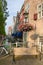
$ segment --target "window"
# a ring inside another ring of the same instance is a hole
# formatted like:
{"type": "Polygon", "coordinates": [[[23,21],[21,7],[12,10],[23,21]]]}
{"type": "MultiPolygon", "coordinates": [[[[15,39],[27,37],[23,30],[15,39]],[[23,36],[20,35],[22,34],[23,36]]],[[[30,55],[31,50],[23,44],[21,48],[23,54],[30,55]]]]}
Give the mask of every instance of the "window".
{"type": "Polygon", "coordinates": [[[43,15],[43,2],[42,4],[42,17],[43,15]]]}
{"type": "Polygon", "coordinates": [[[42,3],[38,5],[38,19],[42,18],[43,16],[43,3],[42,3]]]}
{"type": "Polygon", "coordinates": [[[27,3],[25,7],[25,11],[27,11],[28,13],[29,8],[29,4],[27,3]]]}
{"type": "Polygon", "coordinates": [[[28,18],[26,18],[25,20],[24,18],[24,23],[28,23],[28,18]]]}
{"type": "Polygon", "coordinates": [[[42,4],[38,5],[38,19],[42,18],[41,17],[41,5],[42,4]]]}

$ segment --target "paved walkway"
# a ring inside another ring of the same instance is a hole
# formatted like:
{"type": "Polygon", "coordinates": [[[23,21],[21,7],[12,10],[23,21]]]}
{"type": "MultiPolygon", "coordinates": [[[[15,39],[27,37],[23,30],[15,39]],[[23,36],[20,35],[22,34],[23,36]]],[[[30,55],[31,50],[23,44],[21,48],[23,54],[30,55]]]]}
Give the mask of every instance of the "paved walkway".
{"type": "Polygon", "coordinates": [[[0,65],[43,65],[43,57],[41,61],[38,59],[34,57],[30,56],[24,59],[18,60],[17,59],[15,64],[12,60],[12,56],[8,56],[6,57],[5,57],[1,59],[0,60],[0,65]]]}

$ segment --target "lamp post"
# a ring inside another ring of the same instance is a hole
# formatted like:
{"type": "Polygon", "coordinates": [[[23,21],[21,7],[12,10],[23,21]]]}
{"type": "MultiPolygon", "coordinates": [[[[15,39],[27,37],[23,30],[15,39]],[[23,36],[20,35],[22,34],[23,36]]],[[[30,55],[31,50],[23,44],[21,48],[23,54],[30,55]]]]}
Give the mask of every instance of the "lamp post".
{"type": "MultiPolygon", "coordinates": [[[[23,33],[23,44],[24,42],[23,46],[27,46],[26,40],[27,38],[27,32],[25,30],[23,33]]],[[[24,20],[25,18],[24,23],[25,24],[26,24],[28,19],[28,12],[25,11],[23,15],[24,15],[24,20]]]]}

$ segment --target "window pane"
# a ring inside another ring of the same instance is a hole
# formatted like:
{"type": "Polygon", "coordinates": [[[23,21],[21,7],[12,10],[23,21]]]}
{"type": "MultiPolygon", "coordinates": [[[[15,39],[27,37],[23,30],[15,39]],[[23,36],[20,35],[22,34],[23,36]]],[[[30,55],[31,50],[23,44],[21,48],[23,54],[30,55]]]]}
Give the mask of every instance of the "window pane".
{"type": "Polygon", "coordinates": [[[38,15],[39,18],[41,18],[41,12],[39,12],[38,15]]]}
{"type": "Polygon", "coordinates": [[[28,18],[27,21],[28,23],[28,18]]]}
{"type": "Polygon", "coordinates": [[[38,6],[38,11],[41,11],[41,5],[38,6]]]}
{"type": "Polygon", "coordinates": [[[43,17],[43,12],[42,15],[43,17]]]}
{"type": "Polygon", "coordinates": [[[42,11],[43,9],[43,2],[42,4],[42,11]]]}
{"type": "Polygon", "coordinates": [[[24,18],[24,23],[27,23],[28,22],[28,18],[26,18],[25,20],[24,18]]]}
{"type": "Polygon", "coordinates": [[[26,4],[25,9],[28,13],[29,8],[29,4],[26,4]]]}
{"type": "Polygon", "coordinates": [[[24,21],[25,23],[25,18],[24,21]]]}
{"type": "Polygon", "coordinates": [[[43,9],[42,11],[42,17],[43,15],[43,9]]]}

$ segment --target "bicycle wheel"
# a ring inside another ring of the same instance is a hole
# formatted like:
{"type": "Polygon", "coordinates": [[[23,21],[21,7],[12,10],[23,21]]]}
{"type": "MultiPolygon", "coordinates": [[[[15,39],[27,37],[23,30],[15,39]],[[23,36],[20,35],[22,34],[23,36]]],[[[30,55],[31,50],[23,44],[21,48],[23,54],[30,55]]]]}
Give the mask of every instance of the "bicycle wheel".
{"type": "Polygon", "coordinates": [[[2,51],[3,51],[2,47],[0,47],[0,55],[2,55],[2,51]]]}
{"type": "Polygon", "coordinates": [[[7,55],[6,54],[5,49],[4,51],[3,47],[0,47],[0,57],[7,55]]]}

